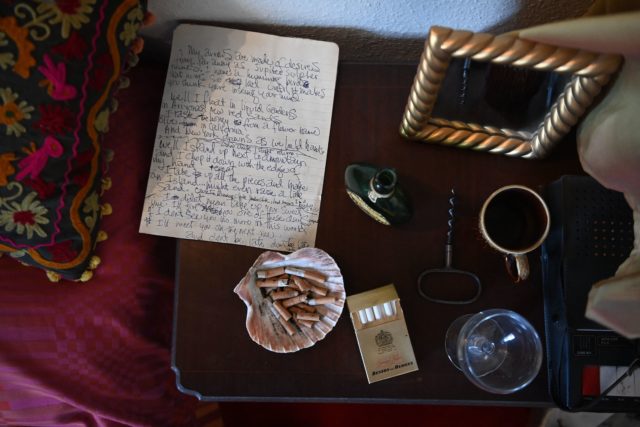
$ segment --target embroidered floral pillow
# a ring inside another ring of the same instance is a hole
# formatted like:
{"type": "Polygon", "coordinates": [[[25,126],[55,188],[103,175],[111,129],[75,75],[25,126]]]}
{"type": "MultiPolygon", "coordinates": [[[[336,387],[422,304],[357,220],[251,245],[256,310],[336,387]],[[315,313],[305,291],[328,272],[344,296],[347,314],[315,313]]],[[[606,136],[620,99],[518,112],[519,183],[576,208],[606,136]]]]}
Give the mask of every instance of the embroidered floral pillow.
{"type": "Polygon", "coordinates": [[[121,74],[133,47],[138,43],[137,32],[144,17],[146,5],[136,0],[113,1],[105,0],[45,0],[31,1],[2,2],[0,9],[0,252],[9,253],[24,263],[39,266],[47,270],[51,278],[88,279],[99,260],[92,255],[96,240],[101,237],[98,228],[101,215],[110,209],[99,204],[100,193],[110,182],[102,177],[107,160],[100,145],[101,134],[107,130],[108,118],[112,105],[111,94],[119,87],[121,74]]]}

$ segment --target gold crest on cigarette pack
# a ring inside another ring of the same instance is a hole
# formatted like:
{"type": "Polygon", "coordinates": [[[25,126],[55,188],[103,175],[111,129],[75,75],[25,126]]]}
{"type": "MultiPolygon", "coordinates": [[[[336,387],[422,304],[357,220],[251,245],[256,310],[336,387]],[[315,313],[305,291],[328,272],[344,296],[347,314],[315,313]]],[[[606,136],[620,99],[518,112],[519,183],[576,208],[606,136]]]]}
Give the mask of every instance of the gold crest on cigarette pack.
{"type": "Polygon", "coordinates": [[[402,308],[394,285],[390,284],[376,289],[347,297],[347,303],[367,377],[369,383],[375,382],[418,370],[417,364],[410,340],[402,308]]]}

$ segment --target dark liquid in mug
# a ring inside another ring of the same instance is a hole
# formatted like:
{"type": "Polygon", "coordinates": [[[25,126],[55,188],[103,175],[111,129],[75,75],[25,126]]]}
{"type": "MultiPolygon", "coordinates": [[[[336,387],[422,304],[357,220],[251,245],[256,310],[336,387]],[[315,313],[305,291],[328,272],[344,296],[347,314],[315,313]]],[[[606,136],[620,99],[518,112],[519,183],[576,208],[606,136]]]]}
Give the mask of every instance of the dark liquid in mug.
{"type": "Polygon", "coordinates": [[[498,245],[505,249],[516,252],[525,250],[537,243],[547,227],[547,217],[544,210],[539,201],[535,196],[523,190],[517,189],[510,189],[502,192],[492,199],[486,209],[484,220],[486,231],[490,238],[498,245]]]}

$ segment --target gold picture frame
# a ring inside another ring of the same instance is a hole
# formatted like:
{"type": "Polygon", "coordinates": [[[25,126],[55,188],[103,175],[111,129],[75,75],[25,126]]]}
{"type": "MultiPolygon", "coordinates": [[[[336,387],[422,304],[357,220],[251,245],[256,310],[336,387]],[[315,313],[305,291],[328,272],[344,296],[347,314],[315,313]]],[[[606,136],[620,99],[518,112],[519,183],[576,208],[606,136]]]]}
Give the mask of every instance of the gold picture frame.
{"type": "Polygon", "coordinates": [[[554,146],[577,122],[621,65],[623,57],[612,54],[601,54],[575,49],[566,48],[525,40],[512,33],[496,36],[489,34],[455,30],[449,28],[434,26],[430,30],[409,97],[400,128],[401,135],[408,139],[435,143],[522,158],[537,159],[546,157],[554,146]],[[441,86],[452,58],[459,58],[571,75],[569,81],[534,132],[504,128],[432,117],[432,112],[441,86]]]}

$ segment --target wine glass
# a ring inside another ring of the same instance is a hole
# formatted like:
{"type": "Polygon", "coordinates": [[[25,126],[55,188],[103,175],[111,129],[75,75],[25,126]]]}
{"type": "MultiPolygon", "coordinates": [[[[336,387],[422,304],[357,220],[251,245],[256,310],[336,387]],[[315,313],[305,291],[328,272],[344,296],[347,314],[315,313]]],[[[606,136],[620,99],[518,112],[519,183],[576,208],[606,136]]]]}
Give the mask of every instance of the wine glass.
{"type": "Polygon", "coordinates": [[[529,384],[538,374],[542,361],[542,345],[537,332],[527,320],[517,313],[504,309],[492,309],[473,314],[465,315],[455,320],[446,331],[445,348],[450,361],[473,383],[480,388],[491,393],[508,394],[520,390],[529,384]]]}

